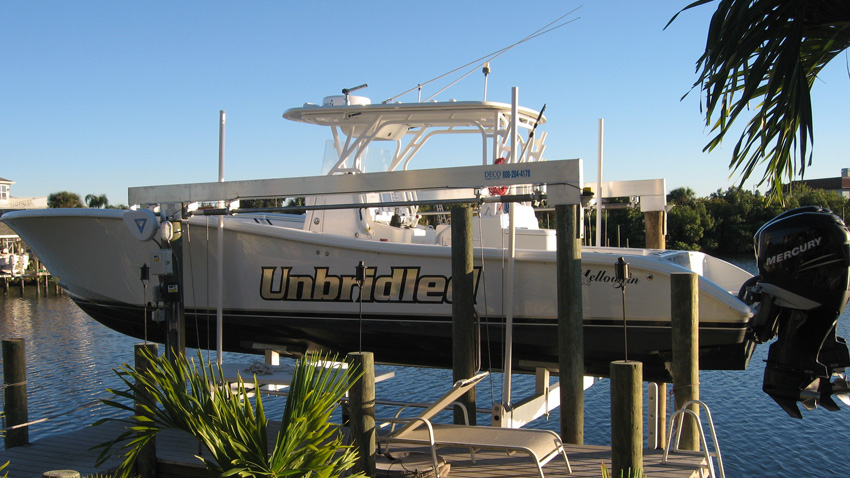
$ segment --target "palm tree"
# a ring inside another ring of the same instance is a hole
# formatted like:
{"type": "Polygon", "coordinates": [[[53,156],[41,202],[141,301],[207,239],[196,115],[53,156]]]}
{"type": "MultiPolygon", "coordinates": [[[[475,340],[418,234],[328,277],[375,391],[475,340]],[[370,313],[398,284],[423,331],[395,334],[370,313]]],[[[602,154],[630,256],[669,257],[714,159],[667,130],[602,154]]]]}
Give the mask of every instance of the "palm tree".
{"type": "MultiPolygon", "coordinates": [[[[151,366],[144,370],[125,365],[116,372],[129,389],[122,391],[109,391],[120,397],[131,401],[137,393],[151,398],[151,406],[142,405],[142,412],[127,419],[106,419],[98,422],[117,420],[128,424],[127,431],[111,442],[99,445],[103,450],[99,459],[100,464],[110,456],[112,448],[121,442],[125,459],[113,476],[128,477],[138,455],[158,432],[165,429],[181,430],[197,438],[212,454],[212,460],[199,457],[212,476],[267,477],[300,477],[305,476],[338,477],[354,465],[357,454],[351,447],[343,445],[343,439],[338,427],[330,423],[331,414],[350,386],[360,376],[338,367],[322,367],[319,363],[333,358],[313,356],[299,360],[296,366],[280,429],[273,450],[267,448],[266,430],[268,423],[259,393],[252,401],[240,377],[235,393],[217,377],[222,377],[221,367],[203,360],[199,352],[198,360],[204,365],[199,367],[181,355],[172,363],[165,357],[147,357],[151,366]]],[[[133,405],[104,399],[106,404],[134,414],[133,405]]],[[[364,478],[362,474],[352,476],[364,478]]]]}
{"type": "MultiPolygon", "coordinates": [[[[812,160],[810,147],[814,139],[810,92],[819,73],[832,59],[850,46],[850,2],[830,0],[720,0],[710,24],[705,51],[696,63],[699,76],[693,87],[703,91],[706,123],[715,135],[703,150],[710,151],[720,144],[734,123],[751,104],[758,102],[752,115],[734,148],[729,168],[740,172],[741,186],[748,179],[758,165],[765,164],[765,170],[759,185],[769,181],[769,195],[782,201],[782,182],[803,174],[812,160]]],[[[699,0],[688,5],[680,12],[709,3],[715,0],[699,0]]]]}
{"type": "Polygon", "coordinates": [[[86,203],[89,208],[102,208],[108,206],[108,200],[105,194],[98,195],[88,194],[85,198],[86,203]]]}

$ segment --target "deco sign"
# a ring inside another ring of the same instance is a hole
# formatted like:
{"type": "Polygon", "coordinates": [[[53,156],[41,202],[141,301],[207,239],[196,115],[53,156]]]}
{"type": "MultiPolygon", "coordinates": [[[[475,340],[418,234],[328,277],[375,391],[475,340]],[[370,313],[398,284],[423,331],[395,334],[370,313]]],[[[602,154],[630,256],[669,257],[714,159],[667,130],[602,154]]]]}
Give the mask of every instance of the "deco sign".
{"type": "MultiPolygon", "coordinates": [[[[265,300],[301,301],[360,302],[360,292],[355,275],[330,275],[328,267],[315,267],[312,274],[292,274],[292,267],[261,267],[260,297],[265,300]]],[[[410,303],[430,303],[434,304],[451,303],[452,278],[440,275],[421,275],[420,267],[410,266],[408,267],[392,267],[389,274],[378,275],[378,267],[367,267],[362,287],[363,302],[410,303]]],[[[478,282],[481,268],[477,267],[473,271],[473,296],[477,295],[478,282]]]]}

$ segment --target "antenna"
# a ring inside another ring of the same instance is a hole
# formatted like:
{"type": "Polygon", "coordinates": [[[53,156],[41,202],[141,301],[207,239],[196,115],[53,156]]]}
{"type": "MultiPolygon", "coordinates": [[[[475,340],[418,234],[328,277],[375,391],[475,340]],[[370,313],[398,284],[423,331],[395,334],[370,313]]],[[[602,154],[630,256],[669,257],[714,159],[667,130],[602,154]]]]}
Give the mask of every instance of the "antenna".
{"type": "Polygon", "coordinates": [[[351,88],[344,88],[340,91],[345,95],[345,99],[344,103],[346,106],[350,105],[349,98],[350,93],[367,87],[369,85],[365,83],[358,86],[351,88]]]}
{"type": "Polygon", "coordinates": [[[387,99],[381,102],[385,104],[390,103],[403,96],[417,89],[421,90],[422,87],[445,77],[453,74],[470,66],[475,65],[472,70],[468,71],[459,78],[424,100],[427,101],[444,91],[473,72],[482,64],[482,59],[485,63],[493,60],[517,46],[530,40],[543,35],[578,20],[580,17],[564,21],[556,25],[555,24],[575,12],[582,7],[578,7],[561,16],[522,39],[514,43],[489,54],[474,60],[425,82],[387,99]]]}
{"type": "Polygon", "coordinates": [[[483,101],[487,101],[488,80],[489,74],[491,70],[490,69],[490,64],[491,63],[487,62],[483,65],[482,72],[484,75],[484,96],[483,101]]]}

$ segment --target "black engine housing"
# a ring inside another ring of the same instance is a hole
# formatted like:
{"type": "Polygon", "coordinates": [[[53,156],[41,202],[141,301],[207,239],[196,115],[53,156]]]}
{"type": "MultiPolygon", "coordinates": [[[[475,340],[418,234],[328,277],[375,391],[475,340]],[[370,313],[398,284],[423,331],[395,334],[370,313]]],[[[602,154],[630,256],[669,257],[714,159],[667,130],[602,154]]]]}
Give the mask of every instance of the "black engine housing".
{"type": "Polygon", "coordinates": [[[829,396],[834,392],[830,378],[850,364],[850,355],[843,339],[836,337],[836,323],[850,296],[850,232],[842,220],[826,208],[811,206],[785,212],[765,224],[754,236],[759,273],[757,288],[762,298],[761,310],[753,331],[756,341],[765,341],[775,334],[779,338],[770,347],[764,378],[763,389],[792,416],[802,417],[795,403],[800,400],[808,409],[819,403],[827,409],[837,408],[829,396]]]}

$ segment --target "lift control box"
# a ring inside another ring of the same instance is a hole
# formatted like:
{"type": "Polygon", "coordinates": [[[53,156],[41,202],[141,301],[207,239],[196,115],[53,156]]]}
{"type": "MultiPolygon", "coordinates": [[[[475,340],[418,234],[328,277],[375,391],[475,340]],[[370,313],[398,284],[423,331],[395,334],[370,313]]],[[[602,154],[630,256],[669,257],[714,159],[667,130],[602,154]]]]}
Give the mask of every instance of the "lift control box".
{"type": "Polygon", "coordinates": [[[158,250],[150,252],[150,264],[151,262],[150,270],[151,274],[160,276],[172,274],[173,272],[173,257],[172,250],[167,249],[163,250],[158,250]]]}

